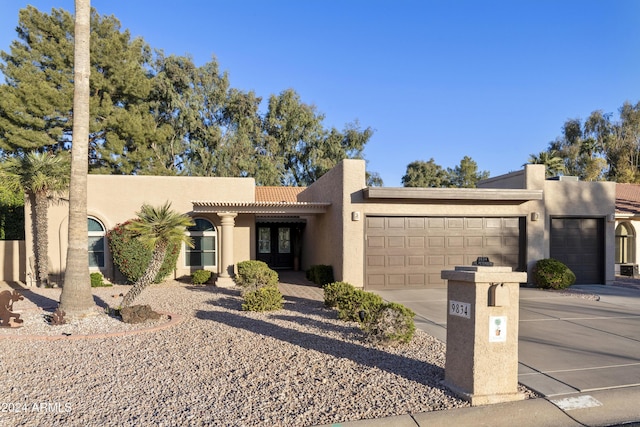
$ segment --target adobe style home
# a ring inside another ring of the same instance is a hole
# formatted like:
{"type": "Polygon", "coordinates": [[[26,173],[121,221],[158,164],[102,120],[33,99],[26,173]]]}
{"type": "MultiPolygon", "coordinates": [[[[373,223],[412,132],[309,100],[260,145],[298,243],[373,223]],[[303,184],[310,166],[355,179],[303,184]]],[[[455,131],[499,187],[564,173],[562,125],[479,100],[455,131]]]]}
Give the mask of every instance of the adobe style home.
{"type": "MultiPolygon", "coordinates": [[[[305,269],[316,264],[332,265],[335,279],[368,289],[444,287],[440,272],[461,265],[469,265],[479,257],[488,257],[494,264],[530,272],[537,259],[552,257],[562,260],[576,273],[578,283],[609,284],[614,281],[618,256],[615,220],[616,184],[609,182],[582,182],[569,178],[546,180],[544,165],[526,165],[523,170],[485,180],[476,189],[367,187],[365,183],[365,160],[345,160],[308,188],[258,187],[252,178],[226,178],[93,175],[88,176],[88,211],[91,270],[102,272],[106,278],[118,281],[119,275],[110,256],[105,233],[116,225],[133,218],[143,204],[160,205],[170,200],[173,209],[191,215],[197,223],[189,232],[198,245],[193,249],[183,246],[174,275],[179,278],[201,268],[216,272],[218,286],[232,285],[235,265],[242,260],[263,260],[274,269],[305,269]]],[[[26,242],[2,247],[5,260],[2,270],[5,280],[18,280],[32,285],[34,276],[30,208],[26,206],[26,242]]],[[[49,208],[49,266],[52,281],[61,283],[65,267],[68,205],[63,202],[49,208]]],[[[623,262],[635,262],[634,246],[623,262]]],[[[636,225],[629,225],[626,236],[635,235],[636,225]]]]}

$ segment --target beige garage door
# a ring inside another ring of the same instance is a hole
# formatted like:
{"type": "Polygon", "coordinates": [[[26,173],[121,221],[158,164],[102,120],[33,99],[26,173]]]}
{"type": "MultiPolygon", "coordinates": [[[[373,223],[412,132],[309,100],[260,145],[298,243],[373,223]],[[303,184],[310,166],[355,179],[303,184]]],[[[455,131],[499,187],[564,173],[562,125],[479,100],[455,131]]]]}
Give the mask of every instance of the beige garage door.
{"type": "Polygon", "coordinates": [[[524,263],[524,226],[525,222],[523,217],[398,217],[366,216],[365,268],[366,288],[374,289],[417,288],[445,286],[445,282],[440,278],[442,270],[448,270],[461,265],[469,265],[480,256],[487,257],[497,266],[510,266],[516,270],[521,270],[524,263]]]}

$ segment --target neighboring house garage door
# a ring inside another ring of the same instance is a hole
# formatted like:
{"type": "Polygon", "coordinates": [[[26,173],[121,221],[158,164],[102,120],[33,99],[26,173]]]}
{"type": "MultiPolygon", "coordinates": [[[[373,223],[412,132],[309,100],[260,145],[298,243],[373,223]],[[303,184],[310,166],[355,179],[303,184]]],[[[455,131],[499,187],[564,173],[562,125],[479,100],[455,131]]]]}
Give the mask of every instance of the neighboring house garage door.
{"type": "Polygon", "coordinates": [[[442,287],[446,283],[441,278],[441,270],[452,270],[456,266],[469,265],[479,257],[487,257],[497,266],[509,266],[516,270],[524,269],[525,217],[397,217],[367,216],[366,220],[365,287],[371,289],[442,287]]]}
{"type": "Polygon", "coordinates": [[[569,267],[576,274],[576,284],[602,284],[604,277],[604,219],[600,218],[551,218],[551,228],[550,257],[559,260],[569,267]]]}

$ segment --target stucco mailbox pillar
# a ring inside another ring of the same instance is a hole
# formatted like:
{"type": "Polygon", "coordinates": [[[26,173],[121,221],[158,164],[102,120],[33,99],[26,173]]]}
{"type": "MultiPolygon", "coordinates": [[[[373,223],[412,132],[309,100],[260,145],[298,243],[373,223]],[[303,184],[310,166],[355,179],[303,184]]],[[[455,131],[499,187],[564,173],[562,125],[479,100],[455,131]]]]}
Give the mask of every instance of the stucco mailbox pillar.
{"type": "Polygon", "coordinates": [[[527,281],[527,274],[523,272],[513,272],[511,267],[467,266],[441,272],[441,278],[448,280],[447,339],[446,346],[445,385],[460,397],[470,402],[474,406],[518,400],[525,398],[518,390],[518,333],[519,311],[519,283],[527,281]]]}

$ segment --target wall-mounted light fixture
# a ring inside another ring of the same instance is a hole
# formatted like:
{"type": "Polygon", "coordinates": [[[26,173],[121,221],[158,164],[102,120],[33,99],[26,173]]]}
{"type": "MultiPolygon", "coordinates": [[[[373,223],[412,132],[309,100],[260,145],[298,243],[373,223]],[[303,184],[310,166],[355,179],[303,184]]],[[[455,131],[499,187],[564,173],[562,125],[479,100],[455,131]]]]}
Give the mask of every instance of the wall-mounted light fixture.
{"type": "Polygon", "coordinates": [[[352,221],[360,221],[361,217],[360,212],[356,211],[353,211],[352,214],[352,221]]]}
{"type": "Polygon", "coordinates": [[[607,215],[607,220],[610,224],[611,223],[615,222],[615,214],[612,213],[612,214],[607,215]]]}
{"type": "Polygon", "coordinates": [[[530,217],[532,222],[533,221],[538,221],[540,219],[540,215],[539,212],[531,212],[530,217]]]}

